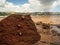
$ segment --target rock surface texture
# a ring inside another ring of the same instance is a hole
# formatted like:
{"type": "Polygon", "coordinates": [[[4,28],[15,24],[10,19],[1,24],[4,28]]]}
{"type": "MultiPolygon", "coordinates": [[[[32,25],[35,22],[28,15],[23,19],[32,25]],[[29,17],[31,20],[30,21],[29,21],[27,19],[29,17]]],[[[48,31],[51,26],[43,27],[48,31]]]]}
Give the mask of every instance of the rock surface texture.
{"type": "Polygon", "coordinates": [[[17,14],[13,14],[0,21],[0,45],[31,45],[35,43],[40,40],[41,37],[40,36],[38,33],[34,23],[32,20],[30,15],[21,15],[17,14]]]}

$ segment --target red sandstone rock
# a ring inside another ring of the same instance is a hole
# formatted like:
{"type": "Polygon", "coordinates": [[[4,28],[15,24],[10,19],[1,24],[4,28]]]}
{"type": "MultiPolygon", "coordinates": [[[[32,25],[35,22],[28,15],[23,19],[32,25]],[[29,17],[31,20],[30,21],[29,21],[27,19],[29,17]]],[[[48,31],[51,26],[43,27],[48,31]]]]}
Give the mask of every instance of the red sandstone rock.
{"type": "Polygon", "coordinates": [[[0,22],[0,45],[30,45],[35,43],[40,40],[40,35],[38,33],[34,23],[31,18],[30,15],[18,15],[20,14],[16,15],[18,14],[14,14],[12,15],[11,15],[1,21],[0,22]]]}

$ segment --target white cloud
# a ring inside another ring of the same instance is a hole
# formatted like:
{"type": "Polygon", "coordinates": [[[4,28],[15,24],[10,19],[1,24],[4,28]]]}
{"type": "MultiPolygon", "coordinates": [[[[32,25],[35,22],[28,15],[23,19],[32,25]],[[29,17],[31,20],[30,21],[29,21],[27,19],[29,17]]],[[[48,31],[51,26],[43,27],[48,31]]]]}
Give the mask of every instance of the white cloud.
{"type": "Polygon", "coordinates": [[[58,0],[57,3],[59,6],[60,4],[60,0],[58,0]]]}
{"type": "Polygon", "coordinates": [[[55,11],[60,7],[60,0],[58,0],[54,2],[52,6],[52,9],[49,11],[56,12],[60,12],[60,8],[59,11],[55,11]],[[59,7],[58,8],[58,6],[59,6],[59,7]]]}
{"type": "Polygon", "coordinates": [[[42,8],[40,7],[42,6],[38,0],[29,0],[29,1],[30,6],[34,12],[36,11],[37,12],[41,11],[42,8]]]}
{"type": "Polygon", "coordinates": [[[0,0],[0,7],[4,5],[6,0],[0,0]]]}
{"type": "MultiPolygon", "coordinates": [[[[0,12],[11,12],[9,11],[16,12],[34,12],[47,11],[51,11],[55,10],[56,6],[59,5],[60,5],[60,0],[55,1],[57,0],[53,0],[53,3],[52,0],[49,2],[48,0],[49,3],[49,4],[45,3],[44,2],[43,4],[44,0],[29,0],[29,3],[26,3],[22,5],[14,5],[13,3],[9,2],[8,2],[5,0],[0,0],[1,4],[0,2],[1,5],[0,6],[0,12]],[[4,6],[1,6],[2,4],[4,6]],[[42,1],[42,2],[41,3],[41,1],[42,1]],[[52,4],[50,4],[50,3],[51,3],[52,4]],[[47,5],[46,6],[46,4],[47,4],[47,5]]],[[[47,0],[46,0],[46,1],[47,1],[47,0]]]]}

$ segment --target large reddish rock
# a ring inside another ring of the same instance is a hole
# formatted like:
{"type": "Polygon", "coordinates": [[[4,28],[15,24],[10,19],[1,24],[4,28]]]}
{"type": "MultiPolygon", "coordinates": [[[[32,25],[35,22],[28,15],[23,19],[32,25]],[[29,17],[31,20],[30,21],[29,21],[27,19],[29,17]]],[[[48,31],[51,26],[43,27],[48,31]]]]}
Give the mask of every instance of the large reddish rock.
{"type": "Polygon", "coordinates": [[[31,45],[35,43],[40,40],[40,35],[38,33],[34,23],[32,20],[30,15],[23,15],[17,14],[13,14],[9,16],[1,21],[0,22],[0,45],[31,45]]]}

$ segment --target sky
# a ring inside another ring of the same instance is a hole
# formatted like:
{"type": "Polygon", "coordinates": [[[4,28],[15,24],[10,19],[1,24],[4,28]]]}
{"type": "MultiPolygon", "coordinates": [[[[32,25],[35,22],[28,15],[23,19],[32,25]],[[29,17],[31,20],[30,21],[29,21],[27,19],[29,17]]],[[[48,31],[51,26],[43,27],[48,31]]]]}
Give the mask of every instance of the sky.
{"type": "Polygon", "coordinates": [[[7,0],[7,1],[12,3],[16,5],[27,3],[28,3],[28,0],[7,0]]]}
{"type": "Polygon", "coordinates": [[[60,0],[0,0],[0,12],[60,12],[60,0]]]}

